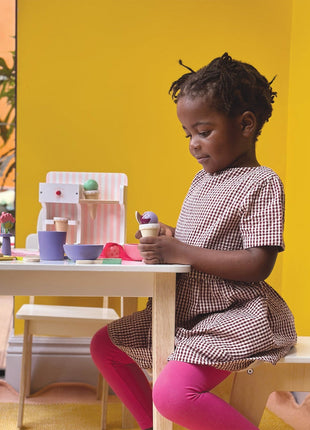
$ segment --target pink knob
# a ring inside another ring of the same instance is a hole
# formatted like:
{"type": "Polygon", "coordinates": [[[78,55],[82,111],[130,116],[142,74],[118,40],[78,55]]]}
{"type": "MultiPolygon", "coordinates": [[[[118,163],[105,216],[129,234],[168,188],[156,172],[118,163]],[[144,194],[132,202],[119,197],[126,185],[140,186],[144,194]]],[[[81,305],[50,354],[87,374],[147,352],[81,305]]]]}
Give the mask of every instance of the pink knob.
{"type": "Polygon", "coordinates": [[[56,193],[57,196],[60,196],[61,195],[61,191],[59,190],[57,190],[56,193]]]}

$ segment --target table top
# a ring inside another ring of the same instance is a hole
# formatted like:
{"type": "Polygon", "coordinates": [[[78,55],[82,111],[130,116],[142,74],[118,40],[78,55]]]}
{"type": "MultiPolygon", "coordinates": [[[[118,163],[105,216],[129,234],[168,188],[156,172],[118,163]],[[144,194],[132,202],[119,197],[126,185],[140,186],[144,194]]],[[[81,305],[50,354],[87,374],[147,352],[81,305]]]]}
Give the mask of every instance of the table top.
{"type": "Polygon", "coordinates": [[[190,265],[170,264],[163,264],[149,265],[142,262],[131,262],[125,261],[121,264],[77,264],[69,260],[59,261],[51,261],[29,262],[18,260],[11,261],[0,261],[0,270],[11,271],[33,271],[38,272],[42,271],[83,272],[133,272],[156,273],[188,273],[190,270],[190,265]]]}

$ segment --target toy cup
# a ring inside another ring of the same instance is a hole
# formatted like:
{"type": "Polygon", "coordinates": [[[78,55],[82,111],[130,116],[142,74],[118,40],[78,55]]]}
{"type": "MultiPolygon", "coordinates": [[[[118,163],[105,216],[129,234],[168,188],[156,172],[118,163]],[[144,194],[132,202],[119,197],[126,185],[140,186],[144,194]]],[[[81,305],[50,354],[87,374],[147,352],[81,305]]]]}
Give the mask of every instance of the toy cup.
{"type": "Polygon", "coordinates": [[[55,230],[58,231],[63,232],[67,232],[68,228],[68,218],[54,217],[55,230]]]}
{"type": "Polygon", "coordinates": [[[66,241],[66,232],[58,231],[38,231],[38,235],[40,258],[42,260],[49,261],[54,260],[64,260],[64,250],[63,246],[66,241]]]}

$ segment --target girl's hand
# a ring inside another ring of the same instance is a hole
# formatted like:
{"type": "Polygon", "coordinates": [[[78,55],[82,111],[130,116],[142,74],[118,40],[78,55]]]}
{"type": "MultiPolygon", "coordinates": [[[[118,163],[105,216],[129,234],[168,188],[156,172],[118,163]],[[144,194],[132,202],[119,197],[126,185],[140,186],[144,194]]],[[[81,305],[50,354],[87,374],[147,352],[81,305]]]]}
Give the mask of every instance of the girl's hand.
{"type": "Polygon", "coordinates": [[[144,262],[147,264],[154,264],[177,263],[182,263],[182,258],[184,250],[185,244],[176,239],[170,235],[160,235],[162,236],[146,237],[142,237],[138,246],[139,250],[144,262]]]}
{"type": "Polygon", "coordinates": [[[174,237],[175,232],[175,228],[172,227],[162,223],[160,223],[160,227],[159,236],[163,236],[174,237]]]}
{"type": "MultiPolygon", "coordinates": [[[[176,229],[172,227],[162,223],[158,223],[160,224],[160,227],[159,236],[165,236],[174,237],[175,230],[176,229]]],[[[142,236],[140,230],[138,230],[135,235],[135,238],[140,239],[142,236]]]]}

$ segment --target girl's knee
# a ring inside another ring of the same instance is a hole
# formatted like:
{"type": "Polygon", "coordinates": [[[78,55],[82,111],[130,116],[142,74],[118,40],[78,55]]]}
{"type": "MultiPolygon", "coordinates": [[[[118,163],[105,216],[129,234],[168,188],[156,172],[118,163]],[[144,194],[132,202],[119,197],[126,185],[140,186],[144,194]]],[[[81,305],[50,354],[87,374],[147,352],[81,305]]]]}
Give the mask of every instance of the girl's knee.
{"type": "Polygon", "coordinates": [[[113,364],[113,365],[122,364],[128,364],[133,363],[133,360],[124,352],[117,347],[111,340],[108,331],[108,326],[103,327],[103,328],[96,332],[91,341],[90,348],[90,352],[93,360],[96,364],[100,363],[100,365],[113,364]]]}
{"type": "Polygon", "coordinates": [[[176,378],[169,378],[169,372],[163,371],[159,376],[154,385],[153,390],[153,401],[156,408],[163,416],[173,421],[177,422],[180,416],[186,408],[189,393],[188,392],[188,387],[181,382],[176,378]]]}
{"type": "Polygon", "coordinates": [[[156,408],[160,413],[160,414],[169,419],[173,421],[173,416],[175,412],[180,407],[176,404],[178,399],[176,398],[174,389],[173,384],[164,382],[159,378],[158,378],[153,387],[153,401],[156,408]]]}
{"type": "Polygon", "coordinates": [[[202,397],[206,399],[209,398],[208,393],[211,389],[228,376],[229,372],[220,371],[209,366],[202,366],[176,361],[169,361],[159,376],[154,385],[153,394],[153,400],[156,407],[161,414],[173,421],[178,422],[178,419],[183,418],[187,415],[189,409],[201,402],[202,397]]]}
{"type": "Polygon", "coordinates": [[[93,337],[92,337],[90,345],[90,352],[93,359],[99,354],[101,357],[109,338],[107,325],[101,329],[97,331],[93,337]]]}

